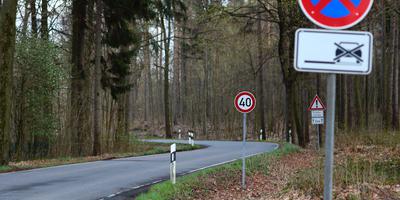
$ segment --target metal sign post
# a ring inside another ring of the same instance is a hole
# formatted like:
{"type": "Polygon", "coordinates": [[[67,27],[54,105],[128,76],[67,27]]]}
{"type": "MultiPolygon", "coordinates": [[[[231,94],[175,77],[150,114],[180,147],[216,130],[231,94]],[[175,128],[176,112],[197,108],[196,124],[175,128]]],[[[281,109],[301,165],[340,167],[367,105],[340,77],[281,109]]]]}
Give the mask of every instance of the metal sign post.
{"type": "Polygon", "coordinates": [[[246,142],[247,126],[246,122],[247,114],[254,110],[254,109],[256,105],[256,100],[255,96],[251,93],[246,91],[242,91],[244,92],[241,92],[235,97],[234,104],[236,108],[239,112],[243,113],[243,133],[242,152],[242,188],[246,190],[246,181],[245,183],[246,175],[246,142]]]}
{"type": "Polygon", "coordinates": [[[317,133],[316,138],[317,136],[316,148],[319,152],[320,148],[320,142],[319,144],[320,138],[320,125],[316,125],[316,130],[317,128],[316,135],[317,133]]]}
{"type": "Polygon", "coordinates": [[[246,173],[245,174],[246,168],[245,158],[246,154],[246,138],[247,128],[246,117],[246,113],[243,113],[243,137],[242,154],[242,188],[245,189],[246,187],[245,179],[246,173]]]}
{"type": "Polygon", "coordinates": [[[172,144],[170,147],[170,179],[172,183],[172,184],[176,184],[176,144],[172,144]]]}
{"type": "MultiPolygon", "coordinates": [[[[324,200],[332,200],[332,191],[333,183],[332,179],[333,173],[334,135],[335,115],[336,87],[336,74],[344,74],[367,75],[372,72],[373,36],[370,32],[344,31],[335,31],[331,29],[347,29],[361,22],[368,14],[373,4],[373,0],[343,1],[323,0],[318,1],[312,0],[299,0],[300,7],[308,19],[318,26],[332,30],[300,29],[296,32],[294,60],[294,67],[297,71],[304,72],[328,73],[327,87],[328,101],[326,136],[325,145],[326,143],[324,187],[324,200]]],[[[313,118],[313,122],[321,122],[313,118]]]]}
{"type": "Polygon", "coordinates": [[[336,76],[337,75],[333,74],[328,75],[327,84],[328,103],[327,118],[326,136],[325,143],[325,169],[324,174],[325,172],[324,181],[324,200],[332,200],[332,188],[333,182],[332,180],[333,176],[334,142],[334,133],[335,115],[336,93],[336,76]]]}

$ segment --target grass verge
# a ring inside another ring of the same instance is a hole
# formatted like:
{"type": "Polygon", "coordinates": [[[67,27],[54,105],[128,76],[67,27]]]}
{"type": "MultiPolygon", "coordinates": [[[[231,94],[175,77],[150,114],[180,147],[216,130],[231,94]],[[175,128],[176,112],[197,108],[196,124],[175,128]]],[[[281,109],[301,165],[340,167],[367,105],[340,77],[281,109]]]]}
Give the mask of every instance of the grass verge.
{"type": "MultiPolygon", "coordinates": [[[[134,145],[135,147],[132,152],[115,153],[109,154],[105,154],[98,156],[76,157],[64,157],[52,159],[31,160],[27,161],[12,162],[7,166],[0,166],[0,173],[2,173],[40,168],[79,163],[96,161],[103,160],[107,160],[119,158],[132,157],[159,154],[166,153],[170,151],[170,144],[166,143],[152,143],[146,142],[136,141],[134,145]]],[[[200,145],[196,145],[192,146],[187,144],[177,144],[177,151],[186,151],[200,149],[205,147],[200,145]]]]}
{"type": "MultiPolygon", "coordinates": [[[[400,134],[386,133],[351,133],[347,134],[339,134],[336,141],[334,173],[334,199],[400,199],[400,134]]],[[[302,171],[292,178],[289,188],[292,190],[298,190],[307,195],[317,197],[321,197],[323,193],[324,165],[324,158],[322,153],[317,160],[317,164],[313,167],[302,171]]]]}
{"type": "MultiPolygon", "coordinates": [[[[238,177],[240,177],[241,169],[241,161],[235,161],[235,162],[203,170],[177,179],[177,184],[173,185],[168,181],[152,186],[148,192],[137,197],[138,200],[164,200],[195,199],[198,195],[202,196],[213,191],[216,185],[224,185],[228,183],[240,184],[238,177]],[[211,179],[208,177],[214,177],[211,179]]],[[[283,156],[299,151],[301,149],[296,146],[289,144],[283,144],[279,149],[271,153],[262,154],[246,159],[247,174],[262,173],[267,175],[270,162],[274,159],[278,159],[283,156]]]]}

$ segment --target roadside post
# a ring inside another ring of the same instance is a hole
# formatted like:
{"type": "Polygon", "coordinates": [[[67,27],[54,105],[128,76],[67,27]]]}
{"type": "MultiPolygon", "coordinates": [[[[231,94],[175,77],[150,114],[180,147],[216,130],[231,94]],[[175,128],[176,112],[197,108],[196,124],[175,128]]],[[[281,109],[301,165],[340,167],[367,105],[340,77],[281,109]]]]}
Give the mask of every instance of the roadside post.
{"type": "Polygon", "coordinates": [[[190,145],[194,146],[195,142],[195,138],[194,140],[195,135],[193,131],[191,136],[192,138],[191,142],[192,140],[192,144],[190,145]]]}
{"type": "Polygon", "coordinates": [[[170,147],[170,179],[172,183],[172,184],[176,184],[176,144],[172,144],[170,147]]]}
{"type": "Polygon", "coordinates": [[[188,142],[191,146],[192,142],[192,134],[189,130],[188,135],[188,142]]]}
{"type": "Polygon", "coordinates": [[[246,164],[245,160],[246,156],[246,142],[247,126],[246,122],[247,114],[253,111],[256,105],[256,99],[254,95],[250,92],[246,91],[243,91],[236,95],[236,96],[234,100],[234,104],[236,109],[241,113],[243,114],[243,129],[242,156],[242,188],[245,189],[246,187],[245,176],[246,178],[246,164]]]}
{"type": "Polygon", "coordinates": [[[192,131],[188,131],[188,143],[193,146],[194,146],[194,133],[192,131]]]}
{"type": "Polygon", "coordinates": [[[318,26],[330,30],[312,29],[300,29],[296,31],[295,40],[294,67],[297,71],[301,72],[324,73],[328,74],[327,79],[327,122],[325,138],[325,159],[324,182],[324,200],[332,200],[333,172],[334,134],[335,114],[336,92],[336,74],[370,75],[372,68],[373,46],[373,36],[370,32],[352,31],[341,31],[341,30],[350,28],[362,21],[368,14],[373,4],[373,0],[344,1],[324,0],[299,0],[300,7],[309,20],[318,26]]]}
{"type": "Polygon", "coordinates": [[[259,140],[262,141],[262,137],[263,131],[264,130],[260,129],[260,133],[259,140]]]}
{"type": "Polygon", "coordinates": [[[179,129],[178,132],[178,139],[181,140],[181,129],[179,129]]]}
{"type": "Polygon", "coordinates": [[[320,96],[316,95],[313,100],[308,109],[310,111],[311,111],[312,124],[315,125],[316,125],[317,133],[316,135],[317,137],[316,147],[318,151],[320,149],[319,142],[320,133],[319,126],[320,125],[324,124],[324,111],[326,110],[325,106],[322,101],[319,97],[320,96]]]}
{"type": "Polygon", "coordinates": [[[190,131],[188,132],[189,144],[193,146],[194,146],[194,133],[190,131]]]}

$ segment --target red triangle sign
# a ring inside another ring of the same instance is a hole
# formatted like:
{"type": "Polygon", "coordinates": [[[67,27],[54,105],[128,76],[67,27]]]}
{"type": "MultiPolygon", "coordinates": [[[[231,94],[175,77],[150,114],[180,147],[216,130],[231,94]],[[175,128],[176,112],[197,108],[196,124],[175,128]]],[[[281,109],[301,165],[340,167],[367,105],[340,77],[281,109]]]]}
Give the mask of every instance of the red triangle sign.
{"type": "Polygon", "coordinates": [[[316,95],[313,100],[309,108],[308,109],[309,111],[316,110],[326,110],[326,108],[322,101],[319,97],[320,96],[316,95]]]}

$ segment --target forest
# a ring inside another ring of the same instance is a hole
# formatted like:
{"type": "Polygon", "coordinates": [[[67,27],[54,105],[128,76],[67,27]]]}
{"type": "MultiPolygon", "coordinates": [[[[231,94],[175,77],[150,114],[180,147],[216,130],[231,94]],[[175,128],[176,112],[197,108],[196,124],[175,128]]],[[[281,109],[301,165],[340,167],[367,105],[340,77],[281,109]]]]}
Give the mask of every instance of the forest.
{"type": "MultiPolygon", "coordinates": [[[[315,141],[316,128],[311,125],[308,107],[313,97],[318,93],[325,101],[326,93],[326,74],[298,73],[293,67],[294,41],[295,31],[299,28],[317,28],[302,13],[296,0],[46,0],[0,0],[0,166],[12,161],[69,156],[77,157],[125,151],[131,140],[148,137],[176,138],[178,134],[193,130],[197,138],[241,140],[241,117],[232,104],[237,91],[246,90],[253,91],[257,98],[256,111],[249,115],[249,138],[257,140],[262,133],[261,139],[289,141],[304,147],[324,141],[315,141]]],[[[400,54],[399,25],[400,2],[396,0],[377,0],[366,20],[351,29],[371,32],[374,36],[373,72],[369,76],[338,75],[336,113],[336,131],[340,133],[393,132],[400,134],[399,103],[400,54]]]]}

